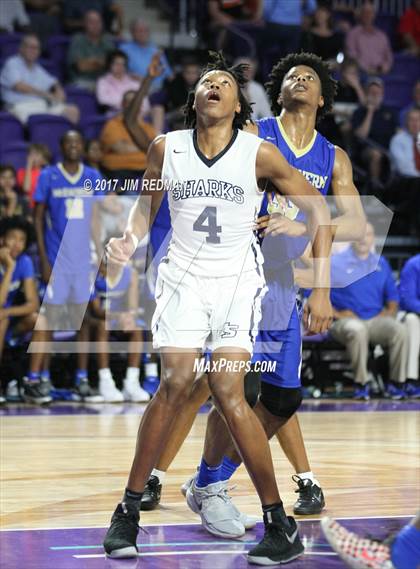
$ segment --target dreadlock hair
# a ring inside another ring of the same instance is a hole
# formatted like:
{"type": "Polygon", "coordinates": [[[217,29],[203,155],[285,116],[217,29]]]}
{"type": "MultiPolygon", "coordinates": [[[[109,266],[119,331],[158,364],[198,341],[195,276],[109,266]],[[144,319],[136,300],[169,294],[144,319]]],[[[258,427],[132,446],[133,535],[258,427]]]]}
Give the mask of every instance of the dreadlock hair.
{"type": "Polygon", "coordinates": [[[330,69],[327,63],[314,54],[303,52],[301,53],[293,53],[288,55],[279,61],[273,68],[269,76],[270,81],[264,84],[271,104],[271,109],[274,115],[280,114],[282,107],[278,100],[284,78],[290,69],[296,66],[304,65],[314,70],[317,74],[321,83],[321,93],[324,99],[324,106],[318,108],[317,115],[317,121],[321,120],[324,116],[332,110],[333,103],[337,90],[337,81],[332,78],[330,69]]]}
{"type": "MultiPolygon", "coordinates": [[[[252,113],[252,107],[241,90],[247,82],[245,72],[249,66],[246,64],[240,64],[230,67],[226,61],[222,52],[209,51],[209,61],[203,69],[197,82],[198,83],[204,75],[211,71],[222,71],[230,74],[234,79],[238,88],[239,100],[241,107],[240,112],[235,114],[232,127],[241,129],[251,117],[252,113]]],[[[196,124],[196,112],[193,108],[195,96],[195,89],[189,92],[186,104],[184,107],[185,125],[188,128],[195,128],[196,124]]]]}

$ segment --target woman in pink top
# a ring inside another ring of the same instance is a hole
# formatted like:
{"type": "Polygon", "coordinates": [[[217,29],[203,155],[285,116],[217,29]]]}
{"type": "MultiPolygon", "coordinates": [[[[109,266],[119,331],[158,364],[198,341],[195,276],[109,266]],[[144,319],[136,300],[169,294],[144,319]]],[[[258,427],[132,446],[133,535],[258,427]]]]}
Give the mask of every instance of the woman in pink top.
{"type": "MultiPolygon", "coordinates": [[[[127,71],[127,57],[125,53],[119,50],[115,50],[108,55],[107,68],[108,72],[97,81],[96,96],[99,104],[108,107],[113,113],[121,110],[123,95],[130,90],[138,90],[139,86],[139,81],[133,78],[127,71]]],[[[141,109],[141,116],[150,113],[150,105],[147,99],[145,99],[141,109]]]]}

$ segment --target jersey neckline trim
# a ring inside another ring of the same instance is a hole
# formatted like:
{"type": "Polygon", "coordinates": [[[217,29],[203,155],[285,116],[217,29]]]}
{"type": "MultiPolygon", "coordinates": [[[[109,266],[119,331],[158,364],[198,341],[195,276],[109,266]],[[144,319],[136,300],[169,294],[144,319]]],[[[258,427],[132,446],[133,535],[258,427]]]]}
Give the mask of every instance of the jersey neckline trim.
{"type": "Polygon", "coordinates": [[[60,171],[63,176],[69,183],[74,185],[75,184],[79,181],[83,173],[83,163],[80,162],[76,173],[72,175],[66,170],[61,162],[57,162],[57,167],[60,171]]]}
{"type": "Polygon", "coordinates": [[[200,159],[207,167],[211,167],[227,153],[234,143],[238,135],[238,129],[234,129],[231,139],[224,149],[217,155],[210,159],[205,156],[200,149],[198,145],[197,135],[197,131],[198,130],[194,129],[193,134],[193,144],[197,155],[200,159]]]}
{"type": "Polygon", "coordinates": [[[276,123],[281,134],[290,150],[292,151],[296,158],[300,158],[310,151],[314,145],[318,132],[315,129],[311,141],[303,148],[297,148],[293,143],[287,134],[281,122],[280,117],[276,117],[276,123]]]}

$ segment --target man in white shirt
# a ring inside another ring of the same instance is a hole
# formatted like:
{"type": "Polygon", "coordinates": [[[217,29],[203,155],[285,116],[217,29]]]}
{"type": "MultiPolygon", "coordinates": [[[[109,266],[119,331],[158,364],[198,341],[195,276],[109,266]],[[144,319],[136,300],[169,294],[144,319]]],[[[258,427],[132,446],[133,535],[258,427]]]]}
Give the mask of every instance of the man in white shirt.
{"type": "Polygon", "coordinates": [[[245,73],[248,80],[244,88],[244,92],[248,100],[252,105],[252,120],[257,120],[264,117],[272,116],[269,100],[263,86],[258,82],[254,80],[257,69],[257,63],[254,59],[246,57],[236,59],[235,64],[243,63],[249,66],[245,73]]]}
{"type": "Polygon", "coordinates": [[[420,159],[420,110],[416,109],[412,109],[407,113],[406,120],[406,129],[400,131],[392,137],[390,144],[390,150],[393,167],[400,176],[409,177],[420,177],[420,171],[419,163],[420,159]]]}

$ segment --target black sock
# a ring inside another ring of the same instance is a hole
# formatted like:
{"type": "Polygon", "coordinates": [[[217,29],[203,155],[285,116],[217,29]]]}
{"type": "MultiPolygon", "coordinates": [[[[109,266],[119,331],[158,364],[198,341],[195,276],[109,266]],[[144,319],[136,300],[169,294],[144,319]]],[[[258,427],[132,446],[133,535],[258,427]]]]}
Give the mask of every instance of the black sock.
{"type": "Polygon", "coordinates": [[[290,526],[286,513],[283,506],[283,502],[278,502],[280,503],[276,503],[262,506],[263,512],[265,514],[271,513],[272,515],[268,517],[270,521],[279,521],[288,527],[290,526]]]}
{"type": "Polygon", "coordinates": [[[122,501],[127,503],[133,506],[139,511],[140,511],[141,500],[144,493],[140,493],[132,491],[127,488],[126,488],[124,494],[123,499],[122,501]]]}

